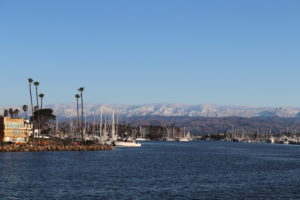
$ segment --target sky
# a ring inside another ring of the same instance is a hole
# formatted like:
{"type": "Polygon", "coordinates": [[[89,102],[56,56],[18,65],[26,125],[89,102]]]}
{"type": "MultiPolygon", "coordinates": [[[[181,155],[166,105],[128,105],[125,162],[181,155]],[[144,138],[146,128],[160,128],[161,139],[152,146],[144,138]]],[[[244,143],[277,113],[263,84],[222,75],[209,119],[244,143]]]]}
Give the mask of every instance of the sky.
{"type": "Polygon", "coordinates": [[[124,104],[172,103],[269,106],[287,106],[300,107],[300,1],[296,0],[184,0],[45,0],[0,0],[0,82],[1,86],[0,106],[29,104],[29,96],[27,79],[32,78],[40,83],[39,92],[45,93],[44,104],[69,103],[74,102],[78,87],[85,86],[84,101],[92,103],[124,104]]]}

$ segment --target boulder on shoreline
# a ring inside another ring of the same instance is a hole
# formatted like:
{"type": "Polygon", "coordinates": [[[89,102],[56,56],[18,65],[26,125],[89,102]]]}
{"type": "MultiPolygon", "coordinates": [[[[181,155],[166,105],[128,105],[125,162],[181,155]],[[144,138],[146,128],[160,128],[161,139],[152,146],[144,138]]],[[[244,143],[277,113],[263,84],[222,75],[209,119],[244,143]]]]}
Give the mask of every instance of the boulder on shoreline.
{"type": "Polygon", "coordinates": [[[0,145],[0,152],[35,152],[54,151],[96,151],[111,150],[115,149],[111,146],[98,144],[86,145],[78,145],[74,144],[64,145],[58,144],[60,145],[46,144],[38,144],[34,145],[30,144],[12,144],[8,145],[0,145]]]}

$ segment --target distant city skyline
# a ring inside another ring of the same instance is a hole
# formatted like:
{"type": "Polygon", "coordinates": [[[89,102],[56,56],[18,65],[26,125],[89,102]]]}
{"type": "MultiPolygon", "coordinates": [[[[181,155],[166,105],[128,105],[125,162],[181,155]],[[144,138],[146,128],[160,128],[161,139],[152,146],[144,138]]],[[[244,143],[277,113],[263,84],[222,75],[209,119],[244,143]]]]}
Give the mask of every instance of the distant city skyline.
{"type": "Polygon", "coordinates": [[[5,0],[0,2],[0,62],[2,91],[0,107],[30,104],[27,79],[32,78],[40,82],[40,92],[45,93],[44,104],[74,103],[78,87],[85,87],[84,101],[92,103],[119,104],[180,103],[191,104],[206,104],[279,107],[283,106],[300,107],[300,12],[299,14],[300,2],[295,0],[237,1],[179,1],[175,0],[155,1],[39,1],[35,0],[25,1],[11,1],[5,0]]]}

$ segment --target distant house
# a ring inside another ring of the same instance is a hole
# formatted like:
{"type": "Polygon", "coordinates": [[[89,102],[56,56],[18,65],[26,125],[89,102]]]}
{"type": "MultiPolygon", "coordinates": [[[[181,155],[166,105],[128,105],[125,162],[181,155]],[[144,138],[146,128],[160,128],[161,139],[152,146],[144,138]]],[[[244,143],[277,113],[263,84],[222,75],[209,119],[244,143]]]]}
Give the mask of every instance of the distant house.
{"type": "Polygon", "coordinates": [[[4,117],[0,116],[0,141],[5,142],[17,142],[24,143],[28,142],[29,134],[30,129],[31,131],[31,124],[30,124],[22,118],[14,118],[4,117]]]}

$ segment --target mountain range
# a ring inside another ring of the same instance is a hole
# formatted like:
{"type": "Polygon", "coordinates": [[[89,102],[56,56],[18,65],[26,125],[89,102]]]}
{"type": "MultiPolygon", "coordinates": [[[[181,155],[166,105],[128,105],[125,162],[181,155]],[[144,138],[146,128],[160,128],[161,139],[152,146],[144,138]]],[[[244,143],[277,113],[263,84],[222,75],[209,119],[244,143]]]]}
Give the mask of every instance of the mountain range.
{"type": "MultiPolygon", "coordinates": [[[[231,116],[240,117],[245,117],[249,118],[254,117],[274,117],[291,118],[300,116],[300,108],[284,107],[275,108],[263,107],[237,106],[224,106],[208,104],[197,105],[177,104],[156,104],[134,105],[129,105],[103,104],[105,105],[97,104],[86,104],[84,107],[85,113],[87,116],[94,115],[99,115],[101,106],[104,113],[111,113],[114,111],[120,115],[124,117],[151,116],[174,116],[197,117],[233,117],[231,116]]],[[[76,104],[57,104],[55,105],[49,105],[49,107],[53,109],[57,116],[68,117],[76,117],[76,104]]]]}
{"type": "MultiPolygon", "coordinates": [[[[102,107],[103,113],[112,113],[114,110],[119,116],[126,117],[151,116],[163,116],[168,117],[172,116],[197,117],[244,117],[248,118],[257,117],[274,117],[289,118],[300,117],[300,108],[286,107],[266,107],[244,106],[227,106],[208,104],[193,105],[181,104],[151,104],[137,105],[115,104],[92,104],[88,103],[84,105],[84,111],[86,116],[99,116],[101,105],[102,107]]],[[[44,107],[52,108],[54,112],[58,118],[63,118],[76,117],[76,104],[70,103],[72,104],[57,104],[47,105],[44,107]]],[[[4,107],[0,108],[0,113],[3,113],[4,107]]]]}
{"type": "MultiPolygon", "coordinates": [[[[92,104],[88,103],[84,105],[84,112],[87,121],[94,122],[100,122],[100,109],[102,106],[103,114],[103,123],[106,119],[110,123],[113,110],[117,114],[119,124],[129,124],[135,126],[143,125],[156,126],[161,126],[165,127],[170,126],[184,127],[194,134],[212,134],[234,132],[238,131],[248,133],[266,133],[271,131],[278,134],[284,131],[292,130],[300,133],[300,108],[286,107],[277,107],[279,108],[265,107],[237,106],[224,106],[208,104],[197,105],[177,104],[147,104],[143,105],[105,104],[92,104]]],[[[76,104],[53,104],[44,106],[53,109],[55,114],[60,122],[64,122],[71,118],[77,118],[76,104]]],[[[24,116],[24,112],[20,111],[20,116],[24,116]]],[[[3,113],[4,108],[0,108],[0,113],[3,113]]]]}

